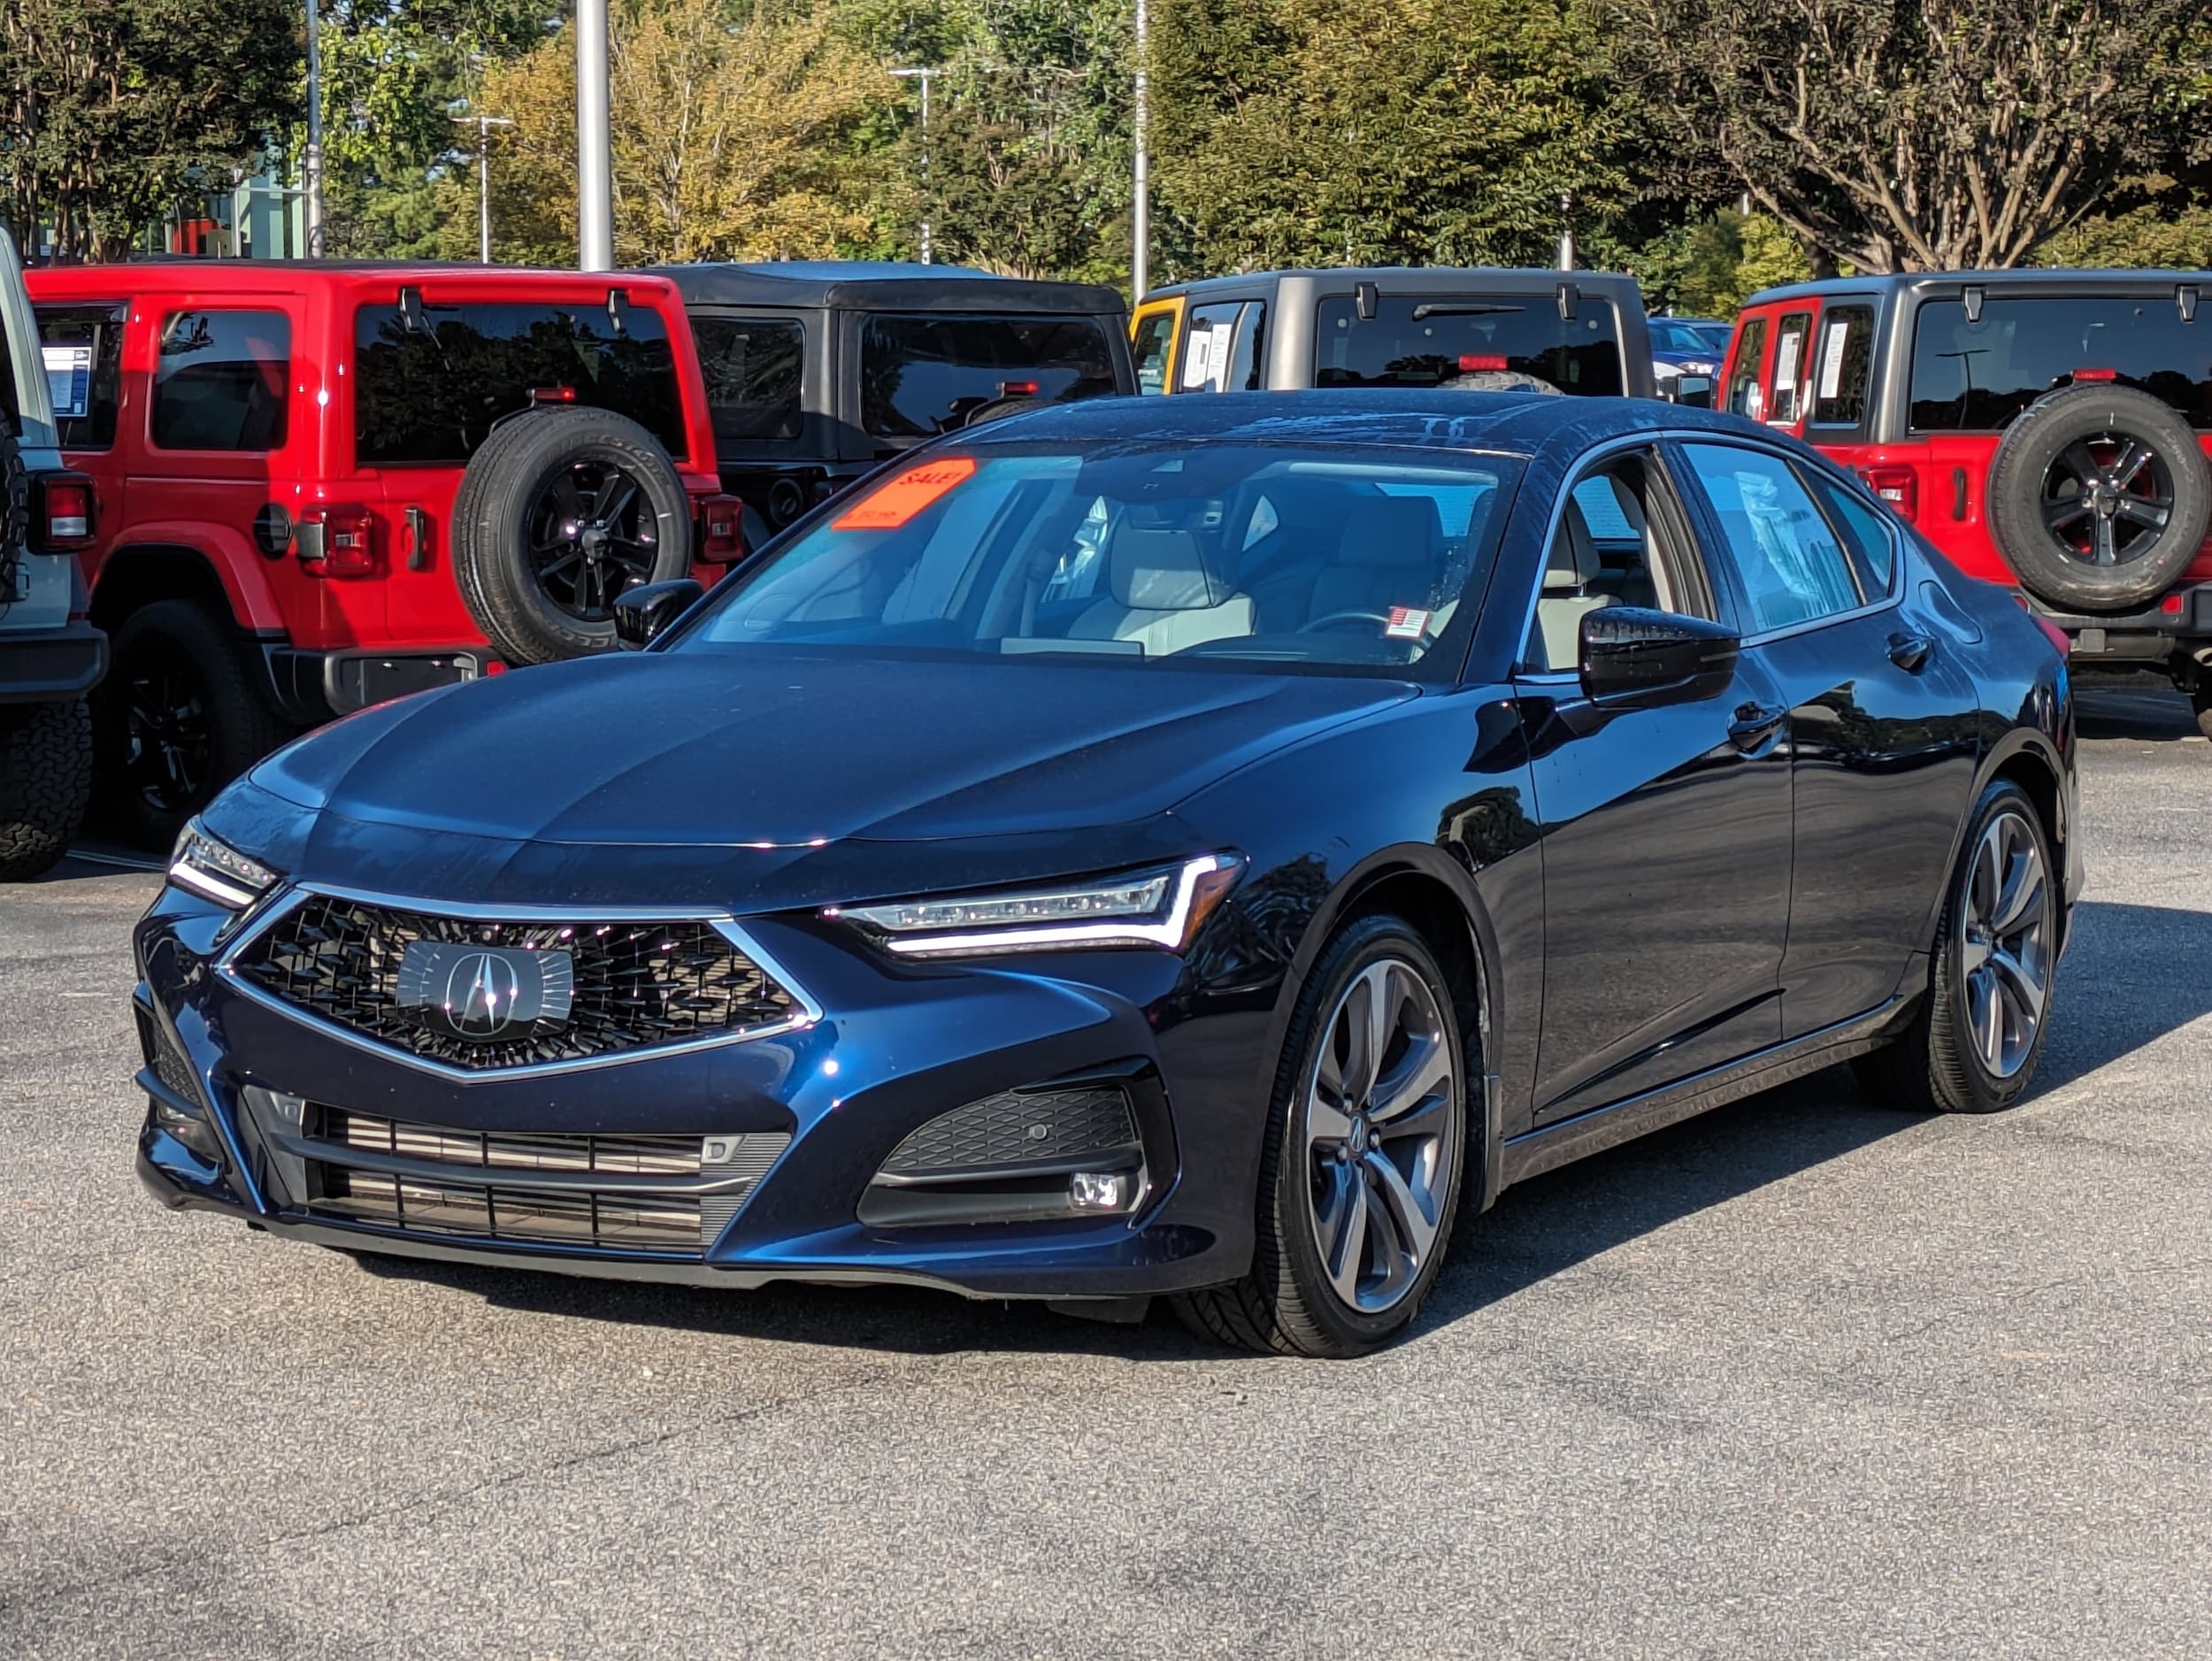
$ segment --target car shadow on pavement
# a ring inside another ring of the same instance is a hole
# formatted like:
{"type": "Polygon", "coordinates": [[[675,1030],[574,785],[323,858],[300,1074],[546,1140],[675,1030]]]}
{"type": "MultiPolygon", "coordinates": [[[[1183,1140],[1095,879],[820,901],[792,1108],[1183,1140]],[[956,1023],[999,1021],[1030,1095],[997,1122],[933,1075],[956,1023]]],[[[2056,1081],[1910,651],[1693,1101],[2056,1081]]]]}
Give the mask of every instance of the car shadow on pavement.
{"type": "MultiPolygon", "coordinates": [[[[1509,1189],[1489,1215],[1463,1220],[1456,1248],[1415,1328],[1415,1335],[1458,1321],[1575,1265],[1694,1214],[1863,1149],[1924,1122],[1917,1115],[1871,1100],[1841,1065],[1701,1116],[1509,1189]]],[[[1222,1359],[1226,1351],[1187,1334],[1162,1302],[1141,1326],[1111,1325],[1057,1315],[1037,1303],[976,1302],[931,1290],[778,1285],[741,1293],[580,1280],[416,1260],[365,1259],[372,1273],[441,1284],[526,1312],[726,1334],[731,1337],[921,1355],[974,1350],[1099,1355],[1132,1361],[1222,1359]]],[[[2159,966],[2212,962],[2212,912],[2087,902],[2079,904],[2036,1093],[2067,1085],[2212,1011],[2212,980],[2159,966]]]]}
{"type": "Polygon", "coordinates": [[[2143,742],[2170,742],[2200,737],[2200,731],[2187,696],[2147,674],[2120,676],[2084,674],[2076,677],[2078,728],[2081,737],[2092,740],[2134,740],[2143,742]]]}

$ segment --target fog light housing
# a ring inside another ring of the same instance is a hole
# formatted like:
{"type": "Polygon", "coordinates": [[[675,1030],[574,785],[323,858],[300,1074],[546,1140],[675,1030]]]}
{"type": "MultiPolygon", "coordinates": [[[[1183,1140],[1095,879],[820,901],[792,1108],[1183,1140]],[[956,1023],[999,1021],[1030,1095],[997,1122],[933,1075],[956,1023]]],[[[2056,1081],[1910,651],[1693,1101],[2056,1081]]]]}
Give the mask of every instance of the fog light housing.
{"type": "Polygon", "coordinates": [[[1077,1211],[1087,1212],[1118,1212],[1127,1209],[1135,1191],[1135,1173],[1128,1171],[1078,1172],[1070,1178],[1070,1201],[1077,1211]]]}

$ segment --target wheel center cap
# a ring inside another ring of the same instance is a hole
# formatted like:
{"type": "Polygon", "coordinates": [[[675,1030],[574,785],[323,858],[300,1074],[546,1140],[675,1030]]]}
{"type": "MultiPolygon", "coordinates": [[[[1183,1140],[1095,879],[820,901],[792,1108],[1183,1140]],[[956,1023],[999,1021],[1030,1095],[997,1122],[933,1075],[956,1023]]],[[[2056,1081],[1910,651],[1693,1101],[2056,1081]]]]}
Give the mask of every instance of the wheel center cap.
{"type": "Polygon", "coordinates": [[[582,527],[580,534],[580,543],[587,555],[596,558],[603,553],[610,539],[610,533],[604,525],[594,522],[582,527]]]}
{"type": "Polygon", "coordinates": [[[2108,482],[2100,481],[2087,494],[2087,500],[2093,511],[2101,517],[2111,518],[2116,511],[2120,494],[2116,488],[2108,482]]]}
{"type": "Polygon", "coordinates": [[[1354,1118],[1348,1141],[1351,1153],[1356,1157],[1364,1153],[1369,1143],[1371,1132],[1368,1120],[1363,1116],[1354,1118]]]}

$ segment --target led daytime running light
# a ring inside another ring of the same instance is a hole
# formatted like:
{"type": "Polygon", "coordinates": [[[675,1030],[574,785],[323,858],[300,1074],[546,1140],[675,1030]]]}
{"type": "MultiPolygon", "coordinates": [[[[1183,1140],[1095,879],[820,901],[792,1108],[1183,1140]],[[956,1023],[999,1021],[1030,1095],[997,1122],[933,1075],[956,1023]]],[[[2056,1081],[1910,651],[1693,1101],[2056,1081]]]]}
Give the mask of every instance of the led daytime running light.
{"type": "Polygon", "coordinates": [[[884,946],[901,956],[971,955],[1060,947],[1143,945],[1179,950],[1240,871],[1243,862],[1238,856],[1209,855],[1187,861],[1174,870],[1023,893],[924,900],[842,910],[829,913],[884,932],[884,946]]]}
{"type": "Polygon", "coordinates": [[[196,817],[187,824],[178,841],[166,875],[176,885],[227,909],[242,910],[253,904],[280,879],[278,873],[234,850],[204,831],[196,817]]]}

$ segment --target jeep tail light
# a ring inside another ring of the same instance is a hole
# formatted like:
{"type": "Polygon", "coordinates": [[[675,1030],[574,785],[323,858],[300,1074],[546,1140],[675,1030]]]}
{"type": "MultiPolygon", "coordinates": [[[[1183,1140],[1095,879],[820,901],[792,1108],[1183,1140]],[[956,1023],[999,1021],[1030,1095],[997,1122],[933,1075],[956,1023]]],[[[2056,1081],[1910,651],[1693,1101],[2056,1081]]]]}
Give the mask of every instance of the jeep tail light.
{"type": "Polygon", "coordinates": [[[303,567],[312,574],[328,578],[364,578],[377,574],[375,524],[366,507],[347,505],[313,507],[303,512],[297,523],[296,543],[303,567]]]}
{"type": "Polygon", "coordinates": [[[83,474],[49,472],[36,476],[32,519],[42,551],[52,553],[76,551],[91,545],[94,512],[92,484],[83,474]]]}
{"type": "Polygon", "coordinates": [[[2171,615],[2179,615],[2185,609],[2185,596],[2178,591],[2165,596],[2162,601],[2161,607],[2162,612],[2171,615]]]}
{"type": "Polygon", "coordinates": [[[1916,521],[1918,502],[1917,474],[1912,467],[1899,465],[1877,465],[1858,469],[1862,477],[1874,494],[1907,521],[1916,521]]]}
{"type": "Polygon", "coordinates": [[[717,494],[703,500],[700,508],[699,559],[706,563],[728,564],[742,558],[747,551],[742,527],[742,502],[738,496],[717,494]]]}

